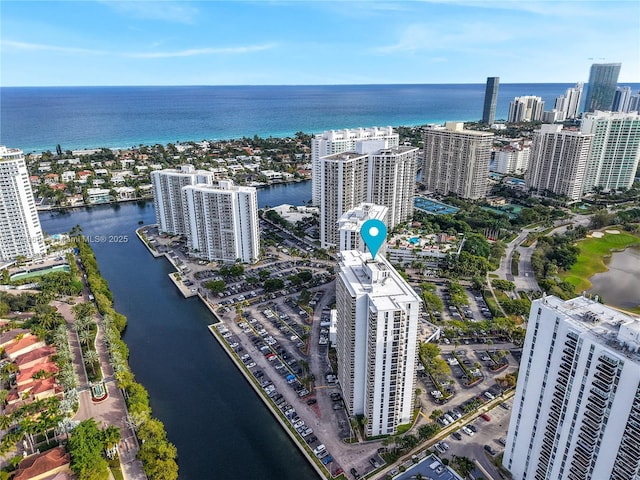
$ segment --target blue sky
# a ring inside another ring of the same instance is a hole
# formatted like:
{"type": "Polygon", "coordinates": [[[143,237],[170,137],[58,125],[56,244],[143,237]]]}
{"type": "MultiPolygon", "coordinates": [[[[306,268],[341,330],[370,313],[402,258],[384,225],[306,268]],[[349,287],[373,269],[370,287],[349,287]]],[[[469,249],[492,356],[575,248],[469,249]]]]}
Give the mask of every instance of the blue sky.
{"type": "Polygon", "coordinates": [[[0,86],[150,85],[255,85],[421,83],[483,83],[487,76],[499,76],[502,83],[587,81],[591,62],[622,62],[620,82],[640,82],[640,2],[636,1],[443,1],[232,1],[49,1],[1,0],[0,5],[0,86]]]}

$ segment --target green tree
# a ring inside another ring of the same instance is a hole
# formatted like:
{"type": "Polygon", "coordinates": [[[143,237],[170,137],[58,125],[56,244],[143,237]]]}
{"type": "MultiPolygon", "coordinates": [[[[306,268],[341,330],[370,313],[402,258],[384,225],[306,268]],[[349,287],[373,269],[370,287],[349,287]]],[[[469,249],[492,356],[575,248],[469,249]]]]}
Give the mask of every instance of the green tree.
{"type": "Polygon", "coordinates": [[[212,293],[218,293],[223,292],[226,288],[226,282],[222,280],[211,280],[204,283],[205,288],[209,289],[212,293]]]}
{"type": "Polygon", "coordinates": [[[72,432],[68,442],[68,448],[71,459],[71,470],[78,475],[79,480],[106,480],[109,476],[108,465],[106,461],[102,456],[102,451],[104,447],[103,434],[93,419],[89,419],[81,422],[72,432]]]}
{"type": "Polygon", "coordinates": [[[432,411],[432,412],[429,416],[430,419],[435,421],[437,418],[441,417],[444,413],[443,411],[439,409],[436,409],[432,411]]]}

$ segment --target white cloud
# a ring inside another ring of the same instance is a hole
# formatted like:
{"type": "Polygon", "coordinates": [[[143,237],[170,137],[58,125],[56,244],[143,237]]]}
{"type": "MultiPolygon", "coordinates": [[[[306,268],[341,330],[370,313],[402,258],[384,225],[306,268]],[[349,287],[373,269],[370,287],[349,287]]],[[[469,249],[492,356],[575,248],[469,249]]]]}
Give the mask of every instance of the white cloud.
{"type": "Polygon", "coordinates": [[[413,53],[424,50],[433,51],[441,50],[452,51],[466,51],[472,48],[477,48],[489,44],[511,41],[512,35],[504,29],[496,31],[495,25],[484,23],[469,23],[456,25],[455,30],[451,26],[439,25],[435,27],[423,24],[413,24],[402,28],[398,41],[392,44],[375,48],[376,52],[385,54],[406,52],[413,53]]]}
{"type": "Polygon", "coordinates": [[[230,54],[241,54],[257,52],[271,49],[275,47],[275,44],[264,44],[260,45],[241,46],[231,47],[214,47],[194,49],[188,49],[169,52],[160,52],[134,53],[124,54],[124,56],[135,58],[161,58],[186,57],[204,55],[214,55],[219,54],[223,55],[230,54]]]}
{"type": "Polygon", "coordinates": [[[87,54],[94,55],[106,55],[110,52],[89,49],[83,48],[58,46],[54,45],[40,44],[7,40],[3,40],[0,44],[5,48],[19,50],[42,51],[47,51],[63,53],[87,54]]]}
{"type": "Polygon", "coordinates": [[[194,6],[185,1],[178,2],[166,0],[167,1],[143,0],[134,1],[108,0],[101,0],[101,3],[109,7],[119,14],[129,16],[136,18],[166,21],[172,22],[189,24],[194,22],[197,18],[199,14],[199,10],[194,6]]]}
{"type": "Polygon", "coordinates": [[[271,43],[256,45],[239,46],[217,47],[197,48],[163,52],[119,52],[60,46],[22,42],[6,40],[1,42],[1,46],[18,50],[45,51],[90,55],[105,55],[117,57],[134,58],[166,58],[185,57],[205,55],[222,55],[245,54],[267,50],[275,48],[276,44],[271,43]]]}

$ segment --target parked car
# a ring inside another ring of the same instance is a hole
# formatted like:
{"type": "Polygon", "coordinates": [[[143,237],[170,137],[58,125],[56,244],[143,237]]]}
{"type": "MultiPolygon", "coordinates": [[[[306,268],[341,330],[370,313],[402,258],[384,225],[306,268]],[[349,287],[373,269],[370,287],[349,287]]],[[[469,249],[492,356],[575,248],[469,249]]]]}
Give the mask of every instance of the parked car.
{"type": "Polygon", "coordinates": [[[489,454],[493,456],[494,455],[497,453],[490,445],[484,445],[484,450],[489,453],[489,454]]]}
{"type": "Polygon", "coordinates": [[[456,431],[452,433],[452,435],[455,439],[460,440],[462,439],[462,436],[459,431],[456,431]]]}
{"type": "Polygon", "coordinates": [[[481,418],[486,421],[490,421],[491,419],[491,417],[487,414],[485,413],[481,415],[481,418]]]}

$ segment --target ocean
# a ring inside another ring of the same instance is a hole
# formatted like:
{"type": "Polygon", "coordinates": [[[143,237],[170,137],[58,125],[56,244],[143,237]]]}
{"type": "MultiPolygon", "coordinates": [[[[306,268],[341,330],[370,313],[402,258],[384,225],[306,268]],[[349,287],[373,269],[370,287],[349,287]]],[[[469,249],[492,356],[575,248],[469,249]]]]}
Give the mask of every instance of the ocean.
{"type": "MultiPolygon", "coordinates": [[[[478,121],[482,115],[485,84],[462,84],[428,85],[277,86],[85,87],[0,87],[0,144],[30,152],[55,151],[58,144],[65,150],[92,148],[127,148],[132,146],[175,143],[183,141],[222,140],[253,136],[276,137],[293,136],[296,132],[315,133],[331,129],[379,126],[411,126],[448,121],[478,121]]],[[[515,96],[534,95],[543,97],[547,111],[552,108],[556,98],[575,84],[500,84],[496,119],[505,119],[508,114],[509,103],[515,96]]],[[[633,92],[638,91],[640,85],[632,84],[633,92]]]]}

